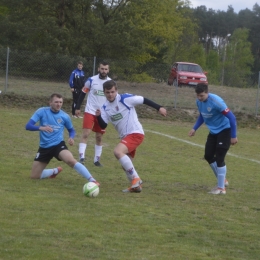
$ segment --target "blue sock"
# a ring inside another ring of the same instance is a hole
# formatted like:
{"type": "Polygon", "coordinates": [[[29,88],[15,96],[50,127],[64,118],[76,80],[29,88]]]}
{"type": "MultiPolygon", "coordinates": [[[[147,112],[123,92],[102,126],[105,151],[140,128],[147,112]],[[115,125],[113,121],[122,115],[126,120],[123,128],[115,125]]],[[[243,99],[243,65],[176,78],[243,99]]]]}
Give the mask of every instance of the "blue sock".
{"type": "Polygon", "coordinates": [[[217,173],[218,169],[217,171],[217,165],[216,161],[212,163],[211,162],[210,166],[212,169],[217,179],[218,175],[218,171],[217,173]]]}
{"type": "Polygon", "coordinates": [[[217,174],[218,178],[218,187],[223,189],[225,188],[225,184],[226,170],[226,166],[222,166],[224,167],[219,167],[217,168],[218,172],[217,171],[218,176],[217,174]]]}
{"type": "Polygon", "coordinates": [[[48,178],[49,177],[54,173],[54,169],[45,169],[44,171],[43,169],[40,179],[48,178]]]}
{"type": "Polygon", "coordinates": [[[88,170],[85,166],[78,162],[74,165],[74,167],[73,168],[81,175],[85,178],[89,180],[90,181],[96,181],[92,176],[88,170]]]}

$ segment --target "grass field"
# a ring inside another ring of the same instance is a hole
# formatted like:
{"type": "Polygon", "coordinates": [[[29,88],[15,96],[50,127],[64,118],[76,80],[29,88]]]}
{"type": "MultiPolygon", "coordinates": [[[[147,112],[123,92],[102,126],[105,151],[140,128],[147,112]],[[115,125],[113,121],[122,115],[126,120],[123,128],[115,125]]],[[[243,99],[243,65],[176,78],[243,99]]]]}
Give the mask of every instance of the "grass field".
{"type": "MultiPolygon", "coordinates": [[[[124,194],[120,191],[129,185],[119,164],[113,156],[113,148],[119,140],[115,130],[110,125],[104,138],[104,145],[102,158],[103,168],[96,168],[92,163],[94,140],[93,133],[89,142],[87,166],[95,178],[101,183],[99,196],[93,200],[82,195],[82,188],[86,180],[66,165],[55,160],[50,163],[50,167],[61,165],[64,170],[56,179],[34,180],[29,179],[31,165],[38,146],[38,133],[24,130],[24,126],[35,109],[0,107],[0,174],[1,178],[0,195],[0,260],[84,259],[118,260],[127,259],[172,259],[195,259],[199,260],[224,259],[230,260],[235,259],[260,259],[260,192],[259,188],[260,180],[259,170],[260,158],[258,142],[260,130],[247,128],[238,129],[239,143],[230,149],[226,162],[228,169],[228,179],[230,184],[226,195],[216,196],[207,193],[217,182],[208,165],[202,158],[207,129],[203,126],[192,139],[186,135],[194,123],[185,123],[141,119],[146,133],[145,141],[138,150],[134,165],[144,182],[143,191],[139,194],[124,194]]],[[[76,145],[69,149],[77,157],[78,142],[81,131],[81,119],[73,119],[74,125],[77,131],[76,145]]]]}

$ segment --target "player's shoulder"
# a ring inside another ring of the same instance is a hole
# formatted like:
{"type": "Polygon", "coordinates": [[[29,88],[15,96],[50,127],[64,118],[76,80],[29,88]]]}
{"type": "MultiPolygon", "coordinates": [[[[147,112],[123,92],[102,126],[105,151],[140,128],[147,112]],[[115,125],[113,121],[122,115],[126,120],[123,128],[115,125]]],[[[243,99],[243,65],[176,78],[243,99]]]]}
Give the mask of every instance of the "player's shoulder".
{"type": "Polygon", "coordinates": [[[207,99],[211,102],[216,104],[225,103],[224,101],[221,97],[216,94],[209,93],[209,98],[207,99]]]}
{"type": "Polygon", "coordinates": [[[129,93],[122,93],[124,94],[119,94],[119,96],[118,97],[122,100],[126,98],[132,97],[136,95],[129,93]]]}
{"type": "Polygon", "coordinates": [[[37,109],[36,112],[40,113],[45,112],[50,112],[50,107],[41,107],[37,109]]]}

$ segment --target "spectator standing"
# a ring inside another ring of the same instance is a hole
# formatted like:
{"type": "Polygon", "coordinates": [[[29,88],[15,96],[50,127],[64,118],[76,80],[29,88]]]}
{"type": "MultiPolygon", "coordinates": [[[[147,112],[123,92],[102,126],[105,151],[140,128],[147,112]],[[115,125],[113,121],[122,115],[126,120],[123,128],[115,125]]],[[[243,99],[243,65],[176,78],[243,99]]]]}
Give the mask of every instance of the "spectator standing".
{"type": "Polygon", "coordinates": [[[212,189],[209,193],[218,195],[219,194],[226,194],[226,189],[225,187],[229,184],[226,177],[227,168],[225,162],[225,157],[231,145],[235,145],[238,141],[236,131],[236,119],[234,115],[231,111],[227,106],[222,98],[217,95],[208,92],[208,85],[200,83],[195,88],[195,90],[197,97],[196,103],[200,114],[193,128],[189,133],[189,136],[194,136],[198,128],[204,123],[205,123],[209,130],[209,133],[206,140],[204,157],[210,166],[217,179],[217,186],[212,189]]]}
{"type": "Polygon", "coordinates": [[[80,116],[80,108],[83,101],[88,92],[87,102],[85,107],[85,111],[83,121],[83,130],[81,138],[79,145],[79,160],[83,165],[85,162],[85,153],[87,148],[87,144],[88,138],[91,132],[92,131],[96,133],[95,153],[94,158],[94,165],[101,167],[100,159],[102,152],[102,137],[105,132],[105,129],[101,129],[99,125],[95,114],[97,109],[100,109],[104,103],[106,99],[104,95],[103,88],[103,83],[111,79],[108,77],[109,69],[109,64],[103,60],[99,65],[98,70],[98,74],[87,79],[79,97],[76,107],[76,116],[80,116]]]}
{"type": "Polygon", "coordinates": [[[77,67],[75,70],[73,70],[70,76],[69,83],[71,89],[73,101],[72,104],[72,117],[77,118],[83,118],[79,115],[80,116],[76,116],[75,111],[76,104],[80,94],[85,82],[85,75],[83,69],[83,62],[78,60],[77,67]]]}

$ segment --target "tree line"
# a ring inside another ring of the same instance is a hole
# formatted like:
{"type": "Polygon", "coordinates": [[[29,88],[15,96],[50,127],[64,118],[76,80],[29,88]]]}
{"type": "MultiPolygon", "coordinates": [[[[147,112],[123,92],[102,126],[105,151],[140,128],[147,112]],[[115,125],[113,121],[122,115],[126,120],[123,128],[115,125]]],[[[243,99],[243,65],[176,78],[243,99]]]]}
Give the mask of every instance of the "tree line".
{"type": "Polygon", "coordinates": [[[251,81],[260,69],[260,8],[258,4],[253,5],[252,11],[248,9],[235,13],[233,7],[229,5],[227,11],[208,9],[204,6],[191,9],[189,1],[171,0],[81,0],[74,1],[70,0],[2,0],[0,4],[0,47],[9,47],[16,50],[25,50],[25,51],[85,57],[95,56],[100,58],[124,60],[131,60],[143,67],[147,64],[171,64],[176,61],[186,61],[198,63],[208,72],[209,81],[213,84],[220,84],[244,87],[251,81]]]}

